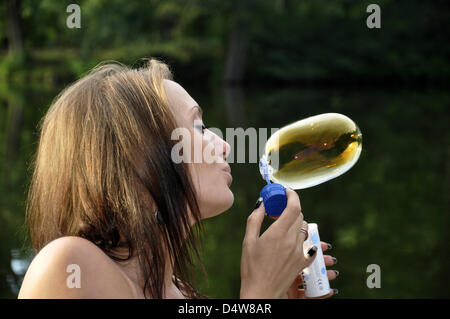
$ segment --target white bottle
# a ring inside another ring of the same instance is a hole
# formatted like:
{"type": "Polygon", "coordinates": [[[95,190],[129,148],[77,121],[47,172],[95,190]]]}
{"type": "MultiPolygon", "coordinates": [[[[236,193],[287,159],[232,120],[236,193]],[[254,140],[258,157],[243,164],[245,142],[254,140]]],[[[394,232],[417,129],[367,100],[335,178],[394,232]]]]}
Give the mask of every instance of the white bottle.
{"type": "Polygon", "coordinates": [[[305,296],[308,298],[317,298],[326,295],[330,292],[330,287],[326,269],[323,256],[317,224],[313,223],[308,223],[308,237],[303,246],[305,253],[312,247],[316,245],[317,250],[315,259],[311,265],[303,270],[302,275],[303,280],[303,284],[305,291],[305,296]]]}

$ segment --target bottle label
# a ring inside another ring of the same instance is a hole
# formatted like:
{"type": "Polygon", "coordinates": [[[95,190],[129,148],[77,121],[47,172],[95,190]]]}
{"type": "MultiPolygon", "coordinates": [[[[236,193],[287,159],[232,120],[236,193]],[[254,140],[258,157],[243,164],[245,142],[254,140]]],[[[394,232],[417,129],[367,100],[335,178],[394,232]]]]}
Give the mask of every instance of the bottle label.
{"type": "Polygon", "coordinates": [[[306,297],[312,298],[316,298],[328,294],[330,290],[330,287],[325,264],[324,265],[323,253],[321,247],[319,234],[317,224],[313,223],[309,223],[308,226],[309,237],[304,243],[305,252],[314,245],[318,248],[317,255],[315,259],[311,265],[303,270],[302,275],[306,297]]]}

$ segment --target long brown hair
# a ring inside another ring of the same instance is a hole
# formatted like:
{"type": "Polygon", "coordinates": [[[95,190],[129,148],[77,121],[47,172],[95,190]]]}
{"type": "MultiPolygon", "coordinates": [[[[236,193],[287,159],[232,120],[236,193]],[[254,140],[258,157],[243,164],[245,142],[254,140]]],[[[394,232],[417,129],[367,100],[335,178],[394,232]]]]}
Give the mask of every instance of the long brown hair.
{"type": "Polygon", "coordinates": [[[63,91],[54,101],[42,121],[39,145],[34,163],[34,169],[27,202],[27,220],[33,247],[38,251],[51,241],[63,236],[81,236],[93,242],[112,258],[119,261],[136,256],[145,279],[144,295],[161,299],[164,295],[165,263],[168,256],[174,270],[175,283],[187,298],[203,297],[192,285],[191,269],[199,256],[198,249],[200,228],[191,232],[190,215],[197,223],[200,219],[200,213],[188,169],[184,164],[176,164],[171,159],[171,150],[176,141],[171,141],[171,133],[176,127],[175,119],[164,92],[163,79],[172,79],[172,75],[167,65],[152,58],[143,68],[131,69],[117,63],[102,64],[63,91]],[[122,260],[115,252],[117,247],[122,245],[128,248],[128,257],[122,260]],[[160,216],[160,224],[154,214],[157,209],[160,216]]]}

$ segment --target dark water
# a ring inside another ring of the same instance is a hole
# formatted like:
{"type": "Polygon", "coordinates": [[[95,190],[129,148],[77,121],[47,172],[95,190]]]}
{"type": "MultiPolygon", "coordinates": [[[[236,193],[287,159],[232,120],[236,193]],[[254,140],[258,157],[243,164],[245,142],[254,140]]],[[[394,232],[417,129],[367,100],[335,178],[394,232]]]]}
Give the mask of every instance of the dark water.
{"type": "MultiPolygon", "coordinates": [[[[442,91],[334,89],[265,89],[229,90],[218,88],[208,92],[197,89],[188,90],[204,110],[204,119],[207,125],[220,128],[233,127],[278,128],[296,120],[321,113],[336,112],[345,114],[357,123],[363,133],[363,151],[357,164],[347,173],[326,183],[306,190],[298,191],[306,221],[318,223],[322,240],[333,243],[332,253],[338,260],[337,266],[331,268],[340,270],[340,275],[330,286],[338,288],[340,298],[408,298],[449,297],[449,253],[450,137],[448,128],[450,121],[450,93],[442,91]],[[379,265],[381,272],[381,288],[367,288],[367,267],[370,263],[379,265]]],[[[22,276],[31,257],[23,244],[26,234],[22,227],[24,219],[24,202],[29,174],[28,167],[37,142],[36,125],[59,90],[46,88],[22,89],[3,86],[0,91],[0,297],[16,297],[22,276]]],[[[234,298],[239,296],[241,247],[246,220],[264,183],[259,174],[257,164],[232,164],[235,203],[230,210],[221,215],[206,221],[207,227],[203,248],[204,262],[209,275],[208,281],[198,278],[198,289],[212,297],[234,298]]],[[[262,227],[266,227],[271,223],[267,220],[262,227]]]]}

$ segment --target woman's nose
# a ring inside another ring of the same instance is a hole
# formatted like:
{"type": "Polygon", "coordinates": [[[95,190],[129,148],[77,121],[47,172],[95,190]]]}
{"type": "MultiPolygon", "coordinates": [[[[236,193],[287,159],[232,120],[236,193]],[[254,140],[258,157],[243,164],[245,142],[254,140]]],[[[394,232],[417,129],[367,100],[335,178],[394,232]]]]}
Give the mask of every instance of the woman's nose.
{"type": "Polygon", "coordinates": [[[228,143],[222,139],[220,139],[223,145],[223,158],[225,159],[229,156],[231,149],[230,145],[228,144],[230,143],[228,143]]]}
{"type": "Polygon", "coordinates": [[[216,156],[220,156],[224,159],[226,159],[229,155],[231,151],[231,146],[224,140],[219,136],[216,134],[212,134],[212,141],[214,144],[216,156]]]}

